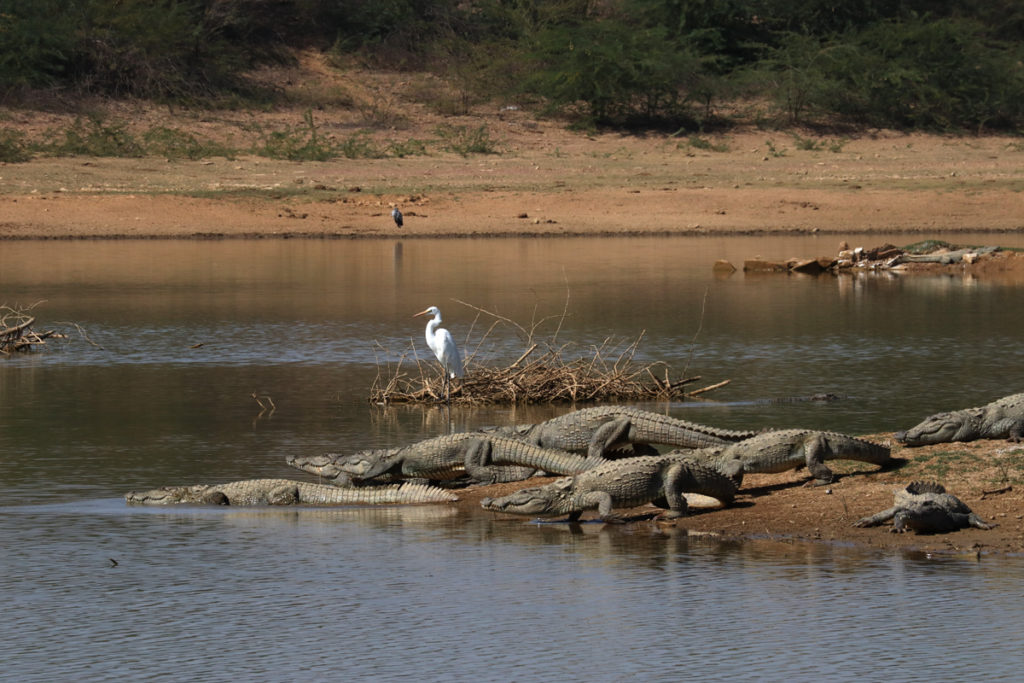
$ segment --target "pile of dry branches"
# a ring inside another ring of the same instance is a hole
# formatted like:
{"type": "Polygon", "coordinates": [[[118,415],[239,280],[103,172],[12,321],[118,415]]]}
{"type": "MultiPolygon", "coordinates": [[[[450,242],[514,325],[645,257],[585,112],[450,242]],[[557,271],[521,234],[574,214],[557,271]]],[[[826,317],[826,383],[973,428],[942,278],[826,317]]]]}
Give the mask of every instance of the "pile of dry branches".
{"type": "MultiPolygon", "coordinates": [[[[558,329],[548,342],[534,341],[534,334],[541,321],[533,324],[529,330],[501,316],[477,308],[478,313],[492,317],[494,321],[467,360],[465,376],[450,382],[450,402],[457,404],[523,404],[534,403],[666,400],[694,396],[728,384],[729,380],[691,391],[686,390],[686,386],[701,380],[700,376],[672,379],[670,367],[661,362],[642,364],[633,359],[645,333],[626,345],[607,339],[599,346],[584,350],[572,344],[556,345],[558,329]],[[507,366],[494,367],[474,362],[484,341],[497,324],[511,324],[521,332],[529,345],[520,357],[507,366]]],[[[378,359],[378,374],[371,389],[370,402],[378,404],[437,402],[445,399],[443,376],[433,357],[421,358],[411,342],[410,349],[382,367],[378,359]]],[[[386,348],[378,347],[385,356],[394,357],[386,348]]]]}
{"type": "Polygon", "coordinates": [[[29,351],[35,346],[45,344],[45,339],[53,337],[61,337],[54,331],[37,332],[31,328],[35,321],[35,317],[29,314],[32,307],[24,308],[13,308],[5,304],[0,306],[0,354],[7,355],[19,351],[29,351]]]}

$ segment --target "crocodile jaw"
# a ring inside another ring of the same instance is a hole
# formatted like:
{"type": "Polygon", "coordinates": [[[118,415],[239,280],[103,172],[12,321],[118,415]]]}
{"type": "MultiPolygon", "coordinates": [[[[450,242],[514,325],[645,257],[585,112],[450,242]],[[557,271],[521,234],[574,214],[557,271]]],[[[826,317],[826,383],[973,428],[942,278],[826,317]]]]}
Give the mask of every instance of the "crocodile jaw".
{"type": "Polygon", "coordinates": [[[481,501],[481,506],[486,510],[510,514],[525,515],[556,516],[562,513],[552,507],[556,499],[546,487],[536,487],[521,490],[497,499],[485,498],[481,501]]]}
{"type": "Polygon", "coordinates": [[[893,436],[897,441],[907,446],[918,446],[949,442],[956,440],[957,434],[965,427],[963,420],[950,413],[941,413],[927,418],[922,422],[909,430],[897,433],[893,436]]]}

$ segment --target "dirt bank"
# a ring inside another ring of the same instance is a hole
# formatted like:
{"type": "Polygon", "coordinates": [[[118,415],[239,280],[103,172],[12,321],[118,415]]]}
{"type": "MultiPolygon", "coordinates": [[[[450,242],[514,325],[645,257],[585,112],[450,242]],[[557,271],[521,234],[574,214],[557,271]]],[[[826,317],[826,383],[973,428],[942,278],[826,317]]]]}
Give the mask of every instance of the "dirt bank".
{"type": "MultiPolygon", "coordinates": [[[[894,549],[974,555],[990,553],[1000,554],[1024,552],[1024,491],[1010,483],[1024,477],[1024,447],[1002,441],[984,440],[970,443],[946,444],[909,449],[897,445],[893,447],[894,466],[884,471],[862,463],[834,463],[833,471],[845,474],[829,487],[804,486],[809,479],[805,470],[772,475],[749,475],[732,507],[721,509],[694,509],[688,517],[673,521],[662,521],[651,518],[660,510],[651,506],[624,511],[633,528],[668,525],[694,533],[711,534],[724,538],[765,538],[853,544],[885,550],[894,549]],[[926,535],[889,533],[890,526],[855,529],[852,522],[893,505],[893,491],[913,480],[938,480],[986,521],[999,525],[990,530],[968,529],[946,534],[926,535]]],[[[479,501],[484,497],[495,497],[528,485],[543,484],[543,478],[526,483],[497,485],[461,491],[459,504],[480,514],[496,514],[480,510],[479,501]]],[[[511,524],[523,523],[529,518],[495,515],[511,524]]],[[[865,437],[882,442],[891,442],[891,434],[865,437]]]]}

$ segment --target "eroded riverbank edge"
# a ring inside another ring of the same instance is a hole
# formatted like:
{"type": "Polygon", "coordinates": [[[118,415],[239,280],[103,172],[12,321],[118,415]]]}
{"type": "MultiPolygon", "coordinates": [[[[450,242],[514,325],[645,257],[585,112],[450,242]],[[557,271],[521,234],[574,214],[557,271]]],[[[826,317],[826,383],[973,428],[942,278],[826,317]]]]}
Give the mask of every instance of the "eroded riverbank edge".
{"type": "MultiPolygon", "coordinates": [[[[650,506],[621,511],[626,518],[625,530],[659,533],[667,528],[724,540],[765,539],[842,544],[887,551],[894,550],[976,557],[987,554],[1014,555],[1024,553],[1024,490],[1012,484],[1024,473],[1024,447],[998,439],[907,448],[892,443],[891,435],[865,435],[864,438],[892,445],[894,465],[880,472],[875,466],[852,462],[829,462],[830,467],[841,477],[829,486],[804,486],[809,477],[804,469],[786,473],[747,476],[733,505],[727,508],[692,509],[688,517],[670,521],[655,518],[660,509],[650,506]],[[993,530],[966,529],[944,534],[890,533],[889,526],[856,528],[854,521],[893,506],[893,491],[914,480],[937,480],[987,522],[998,524],[993,530]]],[[[535,478],[529,481],[460,489],[458,506],[468,513],[490,515],[507,524],[529,524],[531,519],[481,510],[480,499],[500,496],[522,488],[544,484],[549,478],[535,478]]],[[[588,511],[582,519],[593,519],[593,513],[588,511]]]]}

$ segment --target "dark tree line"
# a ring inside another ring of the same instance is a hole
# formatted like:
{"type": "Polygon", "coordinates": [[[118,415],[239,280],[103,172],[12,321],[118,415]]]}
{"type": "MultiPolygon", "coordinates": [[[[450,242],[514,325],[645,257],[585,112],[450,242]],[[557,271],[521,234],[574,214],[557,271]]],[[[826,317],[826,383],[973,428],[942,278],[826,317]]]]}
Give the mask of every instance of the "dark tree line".
{"type": "Polygon", "coordinates": [[[287,59],[293,47],[316,47],[383,68],[434,70],[456,79],[474,95],[531,98],[582,123],[628,127],[696,127],[727,124],[739,104],[761,105],[767,113],[793,123],[825,122],[940,130],[999,130],[1019,132],[1024,126],[1024,4],[1017,0],[585,0],[31,0],[0,0],[0,93],[42,89],[172,100],[250,93],[244,73],[261,62],[287,59]]]}

